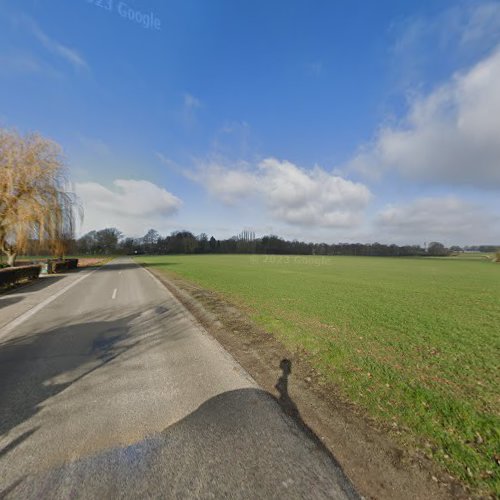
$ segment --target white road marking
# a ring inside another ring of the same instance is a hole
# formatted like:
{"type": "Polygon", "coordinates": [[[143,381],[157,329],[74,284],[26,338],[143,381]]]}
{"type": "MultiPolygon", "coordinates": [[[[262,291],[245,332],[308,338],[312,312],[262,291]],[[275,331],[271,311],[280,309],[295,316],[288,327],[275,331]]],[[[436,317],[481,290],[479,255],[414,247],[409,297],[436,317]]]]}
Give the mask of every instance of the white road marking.
{"type": "Polygon", "coordinates": [[[117,292],[117,288],[115,288],[113,292],[112,297],[113,300],[116,299],[117,292]]]}
{"type": "Polygon", "coordinates": [[[52,302],[71,288],[82,281],[95,272],[100,269],[96,269],[86,274],[85,274],[63,288],[50,297],[49,297],[30,310],[25,312],[3,327],[0,331],[0,338],[4,337],[8,334],[15,328],[19,326],[24,322],[37,313],[43,308],[52,302]]]}

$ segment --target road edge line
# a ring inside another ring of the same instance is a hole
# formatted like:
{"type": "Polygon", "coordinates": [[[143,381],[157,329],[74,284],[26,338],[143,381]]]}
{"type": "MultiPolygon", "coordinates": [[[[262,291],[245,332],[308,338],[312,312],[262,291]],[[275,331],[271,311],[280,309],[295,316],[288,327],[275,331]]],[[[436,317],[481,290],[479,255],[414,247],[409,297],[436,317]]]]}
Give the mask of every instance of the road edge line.
{"type": "Polygon", "coordinates": [[[10,333],[11,333],[13,329],[19,326],[39,311],[62,295],[71,288],[100,269],[100,267],[85,274],[69,284],[65,287],[27,311],[18,316],[10,322],[3,326],[0,330],[0,339],[2,339],[10,333]]]}

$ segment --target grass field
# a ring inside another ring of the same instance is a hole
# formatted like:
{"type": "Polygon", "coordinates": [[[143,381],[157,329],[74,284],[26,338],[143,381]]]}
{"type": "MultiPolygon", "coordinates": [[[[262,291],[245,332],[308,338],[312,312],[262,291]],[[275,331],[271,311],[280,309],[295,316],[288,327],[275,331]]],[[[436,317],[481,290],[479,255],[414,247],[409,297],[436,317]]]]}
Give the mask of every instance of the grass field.
{"type": "Polygon", "coordinates": [[[402,431],[401,438],[413,445],[421,446],[447,469],[479,491],[500,493],[498,461],[500,452],[499,384],[500,324],[500,265],[483,258],[448,259],[290,256],[195,255],[179,256],[139,257],[138,261],[155,265],[157,269],[177,274],[204,287],[218,291],[228,300],[245,308],[255,322],[270,332],[291,349],[304,349],[324,376],[338,385],[346,397],[365,408],[372,416],[402,431]]]}

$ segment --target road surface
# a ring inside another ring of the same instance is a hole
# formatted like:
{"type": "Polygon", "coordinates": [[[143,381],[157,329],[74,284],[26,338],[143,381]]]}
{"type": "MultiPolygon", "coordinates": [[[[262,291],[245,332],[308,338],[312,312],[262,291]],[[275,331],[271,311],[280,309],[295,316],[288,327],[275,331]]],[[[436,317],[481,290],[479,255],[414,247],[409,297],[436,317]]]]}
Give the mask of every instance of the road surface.
{"type": "Polygon", "coordinates": [[[223,348],[203,330],[186,310],[152,275],[128,258],[120,258],[96,270],[69,274],[47,285],[47,281],[19,289],[16,293],[0,296],[0,498],[270,498],[358,498],[335,461],[298,423],[284,412],[276,399],[260,388],[223,348]]]}

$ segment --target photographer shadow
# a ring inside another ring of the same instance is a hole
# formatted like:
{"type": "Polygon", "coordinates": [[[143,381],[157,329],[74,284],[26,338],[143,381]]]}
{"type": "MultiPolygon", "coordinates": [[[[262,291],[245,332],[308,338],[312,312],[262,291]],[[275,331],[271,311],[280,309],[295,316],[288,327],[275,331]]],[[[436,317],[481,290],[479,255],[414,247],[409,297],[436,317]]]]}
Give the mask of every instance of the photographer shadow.
{"type": "Polygon", "coordinates": [[[277,382],[275,387],[279,394],[279,396],[276,400],[284,413],[288,415],[316,446],[324,452],[338,465],[339,465],[334,456],[319,437],[315,433],[304,421],[301,416],[297,406],[290,396],[288,391],[289,381],[289,377],[292,372],[292,362],[288,359],[285,358],[281,360],[279,367],[283,371],[277,382]]]}

